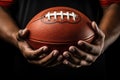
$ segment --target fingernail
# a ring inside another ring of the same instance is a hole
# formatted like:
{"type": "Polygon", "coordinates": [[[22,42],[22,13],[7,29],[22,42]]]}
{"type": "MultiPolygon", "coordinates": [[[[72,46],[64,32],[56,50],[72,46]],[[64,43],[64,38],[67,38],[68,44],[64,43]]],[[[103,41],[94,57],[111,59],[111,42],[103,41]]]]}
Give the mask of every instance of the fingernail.
{"type": "Polygon", "coordinates": [[[59,52],[56,50],[53,51],[53,56],[57,56],[59,52]]]}
{"type": "Polygon", "coordinates": [[[48,49],[47,45],[46,47],[45,45],[43,48],[43,51],[47,51],[48,49]]]}
{"type": "Polygon", "coordinates": [[[72,52],[75,52],[75,48],[72,46],[68,49],[72,52]]]}
{"type": "Polygon", "coordinates": [[[83,43],[84,42],[80,41],[79,40],[78,45],[82,45],[83,43]]]}
{"type": "Polygon", "coordinates": [[[69,57],[69,56],[68,52],[64,52],[63,55],[65,57],[69,57]]]}
{"type": "Polygon", "coordinates": [[[96,25],[97,25],[95,21],[92,22],[92,26],[95,30],[96,29],[96,25]]]}

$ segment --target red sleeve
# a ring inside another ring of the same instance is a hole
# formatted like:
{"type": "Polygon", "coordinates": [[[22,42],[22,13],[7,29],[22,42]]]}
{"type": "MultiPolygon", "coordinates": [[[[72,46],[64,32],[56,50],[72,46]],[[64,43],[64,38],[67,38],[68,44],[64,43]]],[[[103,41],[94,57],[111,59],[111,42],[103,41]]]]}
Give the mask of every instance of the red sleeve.
{"type": "Polygon", "coordinates": [[[13,0],[0,0],[0,6],[5,7],[9,7],[13,2],[13,0]]]}
{"type": "Polygon", "coordinates": [[[100,0],[101,6],[104,6],[102,7],[107,6],[108,6],[113,3],[120,3],[120,0],[100,0]]]}

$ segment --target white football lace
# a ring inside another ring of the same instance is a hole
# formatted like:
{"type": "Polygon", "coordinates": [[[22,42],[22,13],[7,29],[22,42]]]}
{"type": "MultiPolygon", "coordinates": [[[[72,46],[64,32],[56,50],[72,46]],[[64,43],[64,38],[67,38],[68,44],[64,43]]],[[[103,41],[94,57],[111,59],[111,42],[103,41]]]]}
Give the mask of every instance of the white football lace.
{"type": "Polygon", "coordinates": [[[58,12],[54,11],[53,13],[48,12],[45,16],[49,21],[51,18],[52,17],[54,17],[55,21],[57,18],[57,16],[60,16],[63,21],[63,17],[66,16],[68,21],[69,20],[71,16],[75,22],[77,15],[73,12],[69,13],[71,12],[64,12],[62,11],[58,12]]]}

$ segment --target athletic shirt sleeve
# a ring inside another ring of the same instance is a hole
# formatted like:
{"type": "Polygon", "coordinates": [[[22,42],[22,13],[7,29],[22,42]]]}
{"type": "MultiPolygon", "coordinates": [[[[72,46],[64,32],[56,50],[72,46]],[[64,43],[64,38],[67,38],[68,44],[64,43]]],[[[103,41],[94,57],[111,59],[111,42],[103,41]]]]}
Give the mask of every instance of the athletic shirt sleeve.
{"type": "Polygon", "coordinates": [[[114,3],[120,3],[120,0],[100,0],[101,6],[104,7],[108,6],[114,3]]]}
{"type": "Polygon", "coordinates": [[[7,8],[13,3],[13,0],[0,0],[0,6],[7,8]]]}

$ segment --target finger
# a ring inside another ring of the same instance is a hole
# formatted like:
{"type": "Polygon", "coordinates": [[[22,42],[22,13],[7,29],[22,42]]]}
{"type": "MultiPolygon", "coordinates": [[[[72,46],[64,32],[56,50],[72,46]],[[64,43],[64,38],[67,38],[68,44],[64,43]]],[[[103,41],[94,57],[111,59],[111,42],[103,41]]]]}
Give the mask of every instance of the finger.
{"type": "Polygon", "coordinates": [[[33,60],[31,59],[35,60],[34,59],[42,58],[47,55],[48,47],[46,46],[44,46],[40,48],[39,49],[33,50],[30,48],[26,48],[26,52],[25,52],[27,56],[28,59],[33,60]]]}
{"type": "Polygon", "coordinates": [[[58,62],[62,61],[63,57],[61,54],[60,56],[58,56],[57,60],[58,62]]]}
{"type": "Polygon", "coordinates": [[[24,30],[19,30],[17,36],[18,41],[19,40],[26,39],[29,34],[29,31],[26,29],[22,29],[24,30]]]}
{"type": "Polygon", "coordinates": [[[78,40],[78,45],[80,49],[88,53],[89,54],[95,55],[95,56],[99,54],[98,52],[100,52],[100,47],[99,47],[96,45],[91,44],[87,42],[80,40],[79,42],[78,40]]]}
{"type": "Polygon", "coordinates": [[[104,41],[105,35],[98,27],[96,23],[93,21],[92,24],[94,30],[96,34],[97,40],[96,38],[95,44],[99,44],[98,45],[102,43],[104,41]]]}
{"type": "Polygon", "coordinates": [[[78,65],[72,63],[65,59],[63,62],[63,64],[64,64],[73,68],[78,68],[82,66],[80,64],[78,65]]]}
{"type": "Polygon", "coordinates": [[[50,64],[46,64],[43,66],[48,65],[47,67],[53,67],[58,65],[62,63],[63,57],[64,56],[60,55],[55,58],[50,60],[52,61],[48,63],[50,64]]]}
{"type": "Polygon", "coordinates": [[[31,50],[34,52],[34,56],[38,56],[42,54],[42,53],[46,53],[48,51],[48,47],[46,46],[44,46],[40,48],[35,50],[31,50]]]}
{"type": "Polygon", "coordinates": [[[98,27],[98,26],[94,20],[92,23],[93,28],[96,33],[97,34],[102,37],[104,36],[104,34],[98,27]]]}
{"type": "Polygon", "coordinates": [[[70,46],[69,49],[70,52],[76,54],[76,58],[77,57],[81,59],[81,58],[85,58],[86,57],[85,52],[79,49],[74,46],[70,46]]]}
{"type": "Polygon", "coordinates": [[[40,54],[42,55],[38,56],[37,60],[38,58],[38,60],[43,58],[48,55],[44,53],[45,54],[40,54]]]}
{"type": "Polygon", "coordinates": [[[80,63],[80,59],[78,59],[78,58],[74,56],[74,52],[73,54],[67,51],[65,51],[64,53],[63,51],[63,56],[69,60],[71,62],[75,64],[79,64],[80,63]]]}
{"type": "Polygon", "coordinates": [[[39,64],[41,64],[43,66],[51,65],[52,66],[58,65],[60,63],[56,64],[58,63],[54,63],[56,62],[56,58],[59,52],[57,51],[59,50],[53,50],[50,54],[43,58],[44,59],[39,60],[39,64]],[[50,64],[53,63],[52,65],[50,64]]]}
{"type": "Polygon", "coordinates": [[[94,57],[97,57],[95,56],[85,52],[80,49],[76,48],[78,47],[71,46],[70,48],[74,48],[75,50],[76,57],[80,59],[81,60],[86,60],[88,62],[93,62],[94,61],[94,57]]]}
{"type": "Polygon", "coordinates": [[[84,59],[86,57],[85,53],[84,55],[82,51],[82,54],[79,49],[78,51],[75,46],[70,46],[69,49],[70,52],[75,54],[73,55],[80,59],[84,59]]]}
{"type": "Polygon", "coordinates": [[[57,56],[58,52],[57,50],[53,50],[51,53],[42,59],[38,60],[34,60],[30,61],[31,63],[36,64],[43,66],[49,64],[53,58],[55,58],[57,56]]]}
{"type": "Polygon", "coordinates": [[[95,60],[96,56],[88,55],[85,56],[87,57],[83,60],[86,61],[88,63],[93,63],[95,60]]]}
{"type": "Polygon", "coordinates": [[[21,38],[26,38],[26,37],[29,33],[29,32],[26,28],[24,29],[19,31],[18,34],[21,38]]]}

